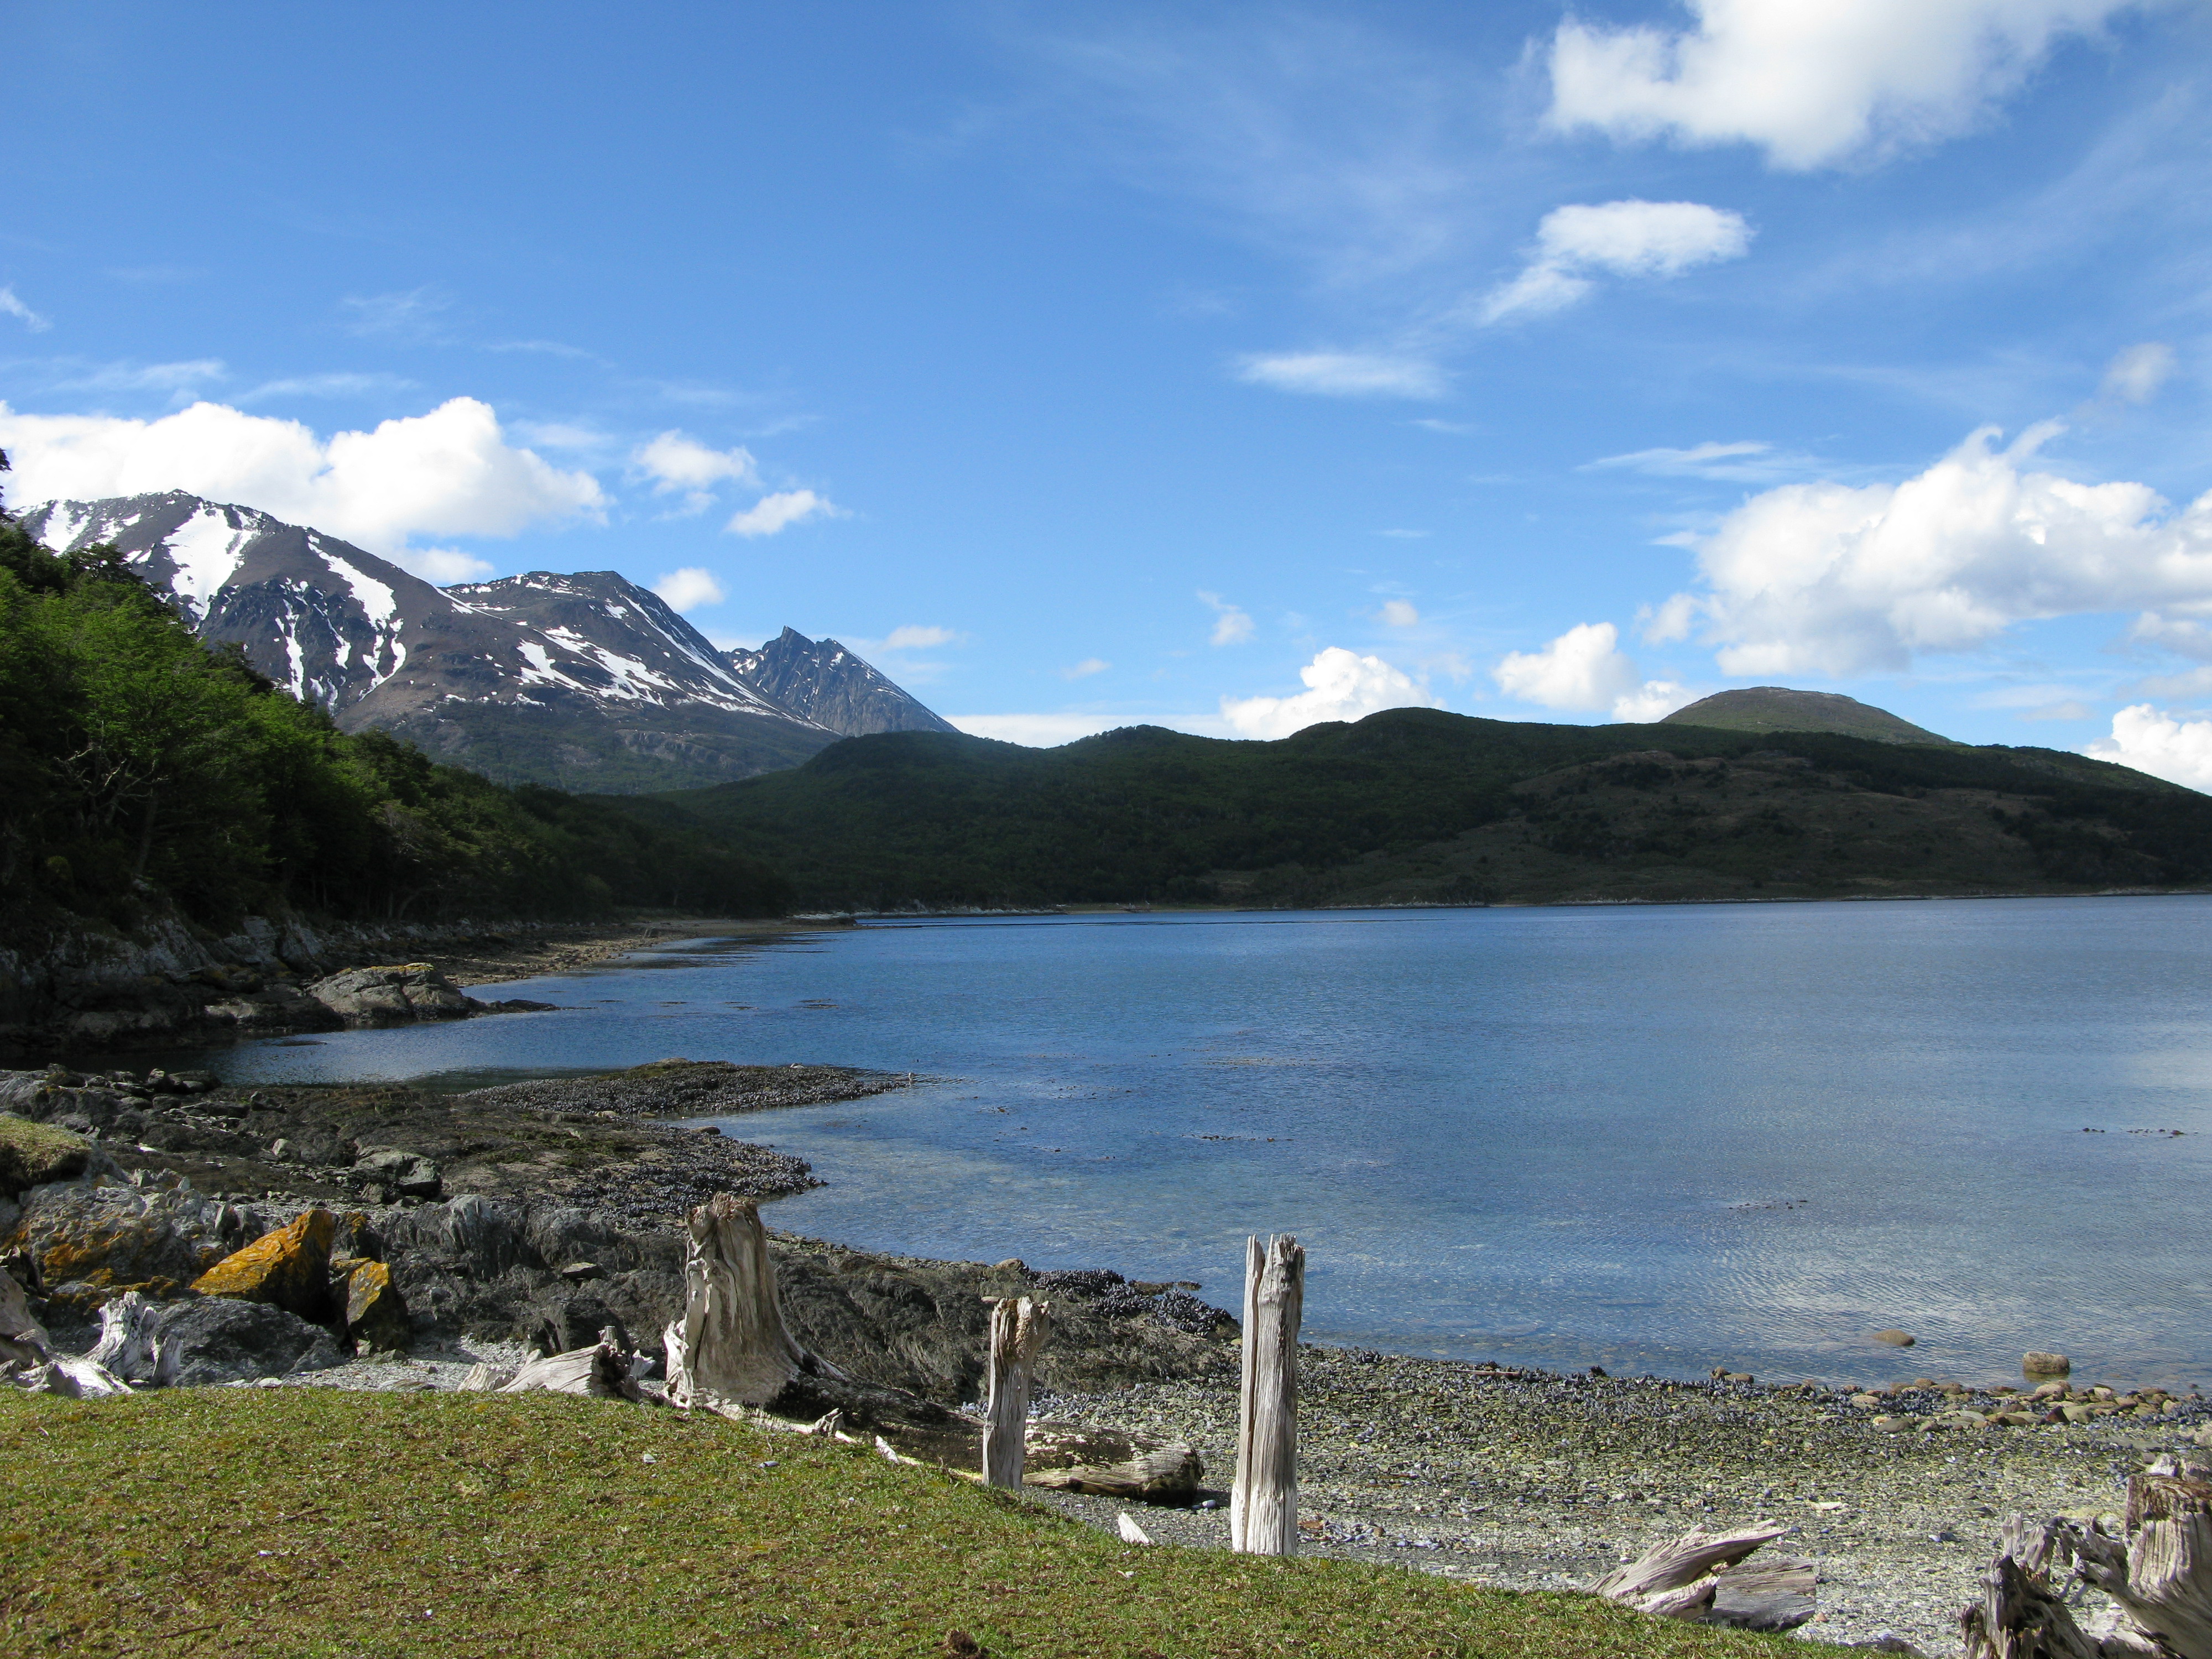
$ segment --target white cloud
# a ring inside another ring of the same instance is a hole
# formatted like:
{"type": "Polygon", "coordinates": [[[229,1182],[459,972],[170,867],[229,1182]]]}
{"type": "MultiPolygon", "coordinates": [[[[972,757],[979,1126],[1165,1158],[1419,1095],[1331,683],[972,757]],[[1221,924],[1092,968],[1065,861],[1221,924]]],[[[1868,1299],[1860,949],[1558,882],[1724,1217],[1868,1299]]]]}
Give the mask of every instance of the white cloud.
{"type": "Polygon", "coordinates": [[[2100,398],[2108,402],[2123,402],[2139,405],[2148,402],[2171,377],[2176,367],[2176,354],[2169,344],[2154,342],[2133,345],[2117,354],[2107,368],[2100,386],[2100,398]]]}
{"type": "Polygon", "coordinates": [[[1917,652],[1973,650],[2024,621],[2124,610],[2212,605],[2212,494],[2177,514],[2146,484],[2085,484],[2025,466],[2058,428],[2047,422],[1998,451],[1994,428],[1977,431],[1945,459],[1902,484],[1852,488],[1832,483],[1786,485],[1752,497],[1697,544],[1705,593],[1670,600],[1662,613],[1679,621],[1693,607],[1729,674],[1761,677],[1809,672],[1839,676],[1905,668],[1917,652]]]}
{"type": "Polygon", "coordinates": [[[660,576],[652,590],[679,613],[724,601],[726,593],[712,573],[702,567],[684,567],[660,576]]]}
{"type": "Polygon", "coordinates": [[[2125,708],[2113,716],[2111,737],[2091,743],[2084,751],[2095,758],[2118,763],[2198,791],[2212,793],[2212,720],[2181,720],[2145,703],[2125,708]]]}
{"type": "Polygon", "coordinates": [[[1634,198],[1599,204],[1569,204],[1553,210],[1541,221],[1531,262],[1516,278],[1488,295],[1479,310],[1482,322],[1493,323],[1516,313],[1545,313],[1564,308],[1592,291],[1594,272],[1634,277],[1672,278],[1701,264],[1743,256],[1753,234],[1740,213],[1691,202],[1654,203],[1634,198]]]}
{"type": "Polygon", "coordinates": [[[810,489],[771,493],[732,518],[725,527],[728,532],[748,538],[774,535],[789,526],[817,517],[835,518],[847,516],[844,511],[810,489]]]}
{"type": "Polygon", "coordinates": [[[743,446],[721,452],[701,444],[677,429],[663,432],[635,452],[632,461],[638,470],[653,481],[654,493],[664,494],[680,489],[691,493],[695,505],[703,507],[709,497],[707,493],[724,480],[750,486],[758,481],[755,459],[743,446]]]}
{"type": "Polygon", "coordinates": [[[959,644],[964,637],[951,629],[928,625],[902,625],[893,629],[882,643],[882,648],[890,652],[929,649],[959,644]]]}
{"type": "Polygon", "coordinates": [[[202,359],[151,364],[121,362],[105,364],[79,372],[54,384],[58,390],[183,392],[208,380],[218,380],[227,377],[227,367],[221,360],[202,359]]]}
{"type": "Polygon", "coordinates": [[[1442,707],[1419,684],[1379,658],[1361,655],[1343,647],[1332,647],[1321,651],[1299,673],[1308,690],[1288,697],[1222,698],[1221,714],[1241,737],[1278,739],[1322,721],[1355,720],[1383,709],[1402,707],[1442,707]]]}
{"type": "Polygon", "coordinates": [[[349,331],[364,336],[386,336],[411,342],[428,339],[434,331],[434,319],[451,304],[446,297],[428,285],[410,290],[363,296],[348,296],[340,301],[342,307],[353,314],[349,331]]]}
{"type": "Polygon", "coordinates": [[[1564,21],[1553,42],[1551,125],[1565,132],[1590,127],[1625,140],[1668,137],[1691,146],[1747,142],[1763,147],[1775,167],[1802,170],[1932,141],[1964,131],[2027,78],[2057,36],[2091,31],[2132,0],[1687,0],[1698,21],[1691,33],[1564,21]]]}
{"type": "MultiPolygon", "coordinates": [[[[394,394],[415,388],[416,382],[392,374],[336,372],[280,379],[268,381],[240,396],[239,402],[250,403],[283,397],[359,398],[394,394]]],[[[218,362],[212,367],[219,375],[222,367],[218,362]]]]}
{"type": "Polygon", "coordinates": [[[33,331],[44,331],[51,327],[50,319],[34,311],[17,296],[10,286],[0,286],[0,313],[16,318],[33,331]]]}
{"type": "Polygon", "coordinates": [[[1063,678],[1072,681],[1086,678],[1108,671],[1112,665],[1109,661],[1097,657],[1091,657],[1062,669],[1060,674],[1063,678]]]}
{"type": "Polygon", "coordinates": [[[1220,647],[1246,642],[1253,636],[1256,627],[1251,617],[1240,607],[1226,601],[1219,594],[1200,590],[1196,598],[1217,611],[1217,617],[1210,635],[1210,644],[1220,647]]]}
{"type": "Polygon", "coordinates": [[[1545,708],[1583,711],[1608,710],[1615,719],[1628,721],[1653,721],[1693,700],[1693,694],[1670,680],[1643,680],[1636,663],[1619,648],[1619,631],[1612,623],[1577,624],[1535,653],[1509,653],[1491,672],[1506,696],[1545,708]]]}
{"type": "Polygon", "coordinates": [[[22,500],[87,499],[179,490],[252,507],[349,539],[407,567],[438,575],[467,555],[408,546],[415,536],[510,535],[532,524],[599,515],[605,498],[589,473],[556,470],[529,450],[508,445],[492,407],[474,398],[456,397],[422,416],[386,421],[369,431],[339,431],[325,440],[299,422],[252,415],[204,401],[157,420],[18,414],[0,404],[0,443],[15,461],[22,500]]]}
{"type": "Polygon", "coordinates": [[[1352,352],[1311,352],[1249,356],[1239,362],[1237,377],[1246,382],[1292,392],[1338,397],[1390,397],[1428,399],[1443,396],[1449,385],[1444,372],[1433,363],[1414,358],[1352,352]]]}
{"type": "Polygon", "coordinates": [[[454,548],[409,548],[393,556],[394,561],[412,573],[435,584],[445,585],[480,580],[495,574],[495,567],[489,562],[454,548]]]}
{"type": "Polygon", "coordinates": [[[1418,625],[1420,620],[1417,608],[1408,601],[1395,599],[1385,601],[1378,614],[1381,621],[1388,626],[1398,628],[1411,628],[1418,625]]]}
{"type": "Polygon", "coordinates": [[[2199,622],[2166,617],[2155,611],[2148,611],[2137,618],[2130,631],[2130,639],[2149,643],[2181,655],[2212,664],[2212,630],[2199,622]]]}
{"type": "Polygon", "coordinates": [[[1035,747],[1054,747],[1114,729],[1143,722],[1124,716],[1068,714],[1015,714],[988,715],[949,715],[945,717],[961,732],[974,736],[1035,747]]]}
{"type": "Polygon", "coordinates": [[[1708,441],[1687,447],[1656,447],[1602,458],[1583,464],[1578,471],[1626,470],[1653,477],[1684,477],[1728,482],[1773,482],[1795,472],[1801,474],[1814,463],[1809,456],[1777,452],[1771,445],[1764,441],[1741,441],[1730,442],[1708,441]]]}

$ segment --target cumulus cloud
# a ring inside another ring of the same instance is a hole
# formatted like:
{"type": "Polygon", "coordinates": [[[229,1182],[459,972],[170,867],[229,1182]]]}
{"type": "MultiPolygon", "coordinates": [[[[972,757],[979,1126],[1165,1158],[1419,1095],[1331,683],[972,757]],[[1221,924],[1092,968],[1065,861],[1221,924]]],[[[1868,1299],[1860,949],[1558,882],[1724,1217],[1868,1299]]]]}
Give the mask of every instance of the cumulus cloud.
{"type": "Polygon", "coordinates": [[[1692,701],[1693,694],[1672,681],[1643,679],[1636,663],[1619,647],[1619,631],[1612,623],[1577,624],[1536,653],[1510,653],[1492,669],[1492,676],[1506,696],[1545,708],[1580,711],[1605,710],[1624,721],[1653,721],[1692,701]]]}
{"type": "Polygon", "coordinates": [[[2117,354],[2108,367],[2100,386],[2100,396],[2102,401],[2140,405],[2148,403],[2161,389],[2176,368],[2176,356],[2171,345],[2153,341],[2131,346],[2117,354]]]}
{"type": "Polygon", "coordinates": [[[1418,625],[1420,620],[1417,608],[1409,601],[1394,599],[1384,602],[1378,613],[1379,618],[1385,625],[1399,628],[1411,628],[1418,625]]]}
{"type": "Polygon", "coordinates": [[[0,286],[0,313],[15,318],[33,331],[43,331],[51,327],[50,319],[34,311],[17,296],[10,286],[0,286]]]}
{"type": "Polygon", "coordinates": [[[1705,592],[1670,600],[1661,614],[1681,623],[1695,613],[1729,674],[1763,677],[1812,672],[1839,677],[1907,667],[1917,652],[1972,650],[2021,622],[2064,616],[2212,604],[2212,494],[2179,513],[2141,483],[2085,484],[2029,467],[2038,448],[2060,428],[2047,422],[1999,450],[1996,428],[1981,428],[1932,467],[1900,484],[1853,488],[1830,483],[1786,485],[1749,498],[1697,544],[1705,592]]]}
{"type": "Polygon", "coordinates": [[[1326,351],[1249,356],[1239,361],[1237,377],[1245,382],[1304,394],[1358,398],[1389,397],[1427,399],[1443,396],[1449,386],[1444,372],[1433,363],[1416,358],[1364,353],[1326,351]]]}
{"type": "Polygon", "coordinates": [[[731,519],[725,527],[727,532],[747,538],[774,535],[792,526],[815,518],[846,517],[845,511],[810,489],[769,494],[731,519]]]}
{"type": "Polygon", "coordinates": [[[633,465],[651,480],[656,495],[684,490],[694,510],[702,509],[711,499],[710,492],[723,481],[750,486],[758,482],[755,458],[743,447],[719,452],[674,429],[663,432],[634,453],[633,465]]]}
{"type": "Polygon", "coordinates": [[[1097,657],[1091,657],[1060,670],[1062,678],[1073,681],[1086,678],[1108,671],[1112,665],[1109,661],[1097,657]]]}
{"type": "Polygon", "coordinates": [[[2111,737],[2091,743],[2084,751],[2094,757],[2120,763],[2198,791],[2212,794],[2212,720],[2182,720],[2146,703],[2124,708],[2113,716],[2111,737]]]}
{"type": "Polygon", "coordinates": [[[1216,611],[1216,620],[1209,637],[1211,645],[1220,647],[1246,642],[1254,635],[1255,626],[1250,616],[1240,607],[1225,600],[1220,594],[1200,590],[1196,597],[1216,611]]]}
{"type": "Polygon", "coordinates": [[[652,590],[678,612],[686,612],[705,605],[721,604],[726,596],[716,578],[703,567],[684,567],[660,576],[652,590]]]}
{"type": "Polygon", "coordinates": [[[1540,222],[1534,255],[1522,273],[1486,296],[1479,311],[1483,322],[1494,323],[1517,313],[1545,314],[1571,305],[1591,291],[1595,274],[1670,279],[1704,264],[1740,257],[1748,251],[1753,232],[1740,213],[1691,202],[1657,203],[1632,199],[1598,204],[1571,204],[1552,210],[1540,222]]]}
{"type": "Polygon", "coordinates": [[[590,473],[556,470],[531,451],[508,444],[492,407],[471,398],[455,398],[425,414],[321,438],[302,422],[249,414],[205,401],[157,420],[19,414],[0,404],[0,442],[16,464],[21,500],[84,499],[179,490],[264,510],[283,520],[320,528],[437,579],[468,556],[409,545],[415,536],[511,535],[532,524],[599,515],[605,498],[590,473]]]}
{"type": "Polygon", "coordinates": [[[1629,141],[1665,137],[1691,146],[1744,142],[1763,147],[1772,166],[1799,171],[1940,139],[1967,129],[1998,100],[2021,85],[2060,35],[2092,31],[2133,0],[1687,0],[1697,26],[1688,32],[1588,23],[1571,18],[1559,25],[1549,54],[1553,94],[1547,121],[1561,132],[1590,128],[1629,141]]]}
{"type": "Polygon", "coordinates": [[[1221,714],[1238,736],[1256,738],[1279,738],[1322,721],[1356,720],[1383,709],[1402,707],[1442,707],[1418,682],[1379,658],[1332,646],[1320,652],[1299,673],[1307,690],[1287,697],[1222,698],[1221,714]]]}

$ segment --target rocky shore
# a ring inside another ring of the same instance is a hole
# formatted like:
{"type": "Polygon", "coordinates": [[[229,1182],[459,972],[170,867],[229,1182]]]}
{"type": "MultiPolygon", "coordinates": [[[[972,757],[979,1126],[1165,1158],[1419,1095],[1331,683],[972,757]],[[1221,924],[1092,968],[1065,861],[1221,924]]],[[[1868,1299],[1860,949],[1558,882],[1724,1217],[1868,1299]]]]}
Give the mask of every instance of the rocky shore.
{"type": "MultiPolygon", "coordinates": [[[[178,1376],[281,1385],[441,1389],[614,1333],[646,1352],[684,1301],[678,1215],[714,1191],[765,1198],[813,1184],[801,1160],[666,1119],[737,1115],[897,1089],[908,1079],[833,1068],[671,1061],[605,1076],[546,1079],[449,1095],[386,1085],[225,1090],[203,1076],[0,1074],[0,1250],[59,1346],[88,1348],[100,1309],[135,1291],[152,1334],[168,1330],[178,1376]],[[194,1279],[258,1250],[273,1262],[323,1228],[330,1301],[317,1312],[195,1312],[194,1279]],[[371,1304],[390,1285],[382,1326],[371,1304]]],[[[1818,1562],[1820,1614],[1801,1633],[1844,1644],[1893,1637],[1932,1656],[1956,1650],[1955,1613],[1972,1595],[2004,1515],[2097,1516],[2119,1508],[2127,1476],[2160,1450],[2201,1457],[2212,1444],[2212,1407],[2201,1398],[2069,1382],[1975,1388],[1930,1379],[1875,1394],[1722,1376],[1696,1382],[1577,1376],[1308,1347],[1300,1355],[1301,1528],[1308,1552],[1387,1562],[1507,1588],[1584,1584],[1659,1539],[1769,1520],[1790,1528],[1776,1547],[1818,1562]]],[[[1238,1362],[1235,1323],[1194,1285],[1131,1284],[1114,1272],[1035,1273],[1022,1264],[916,1261],[778,1234],[770,1242],[786,1319],[796,1340],[864,1383],[971,1407],[981,1392],[988,1297],[1032,1295],[1052,1302],[1051,1334],[1037,1364],[1041,1416],[1195,1446],[1206,1469],[1195,1508],[1144,1510],[1139,1525],[1158,1543],[1225,1546],[1223,1492],[1233,1467],[1238,1362]]],[[[1073,1493],[1030,1496],[1112,1528],[1123,1505],[1073,1493]]]]}

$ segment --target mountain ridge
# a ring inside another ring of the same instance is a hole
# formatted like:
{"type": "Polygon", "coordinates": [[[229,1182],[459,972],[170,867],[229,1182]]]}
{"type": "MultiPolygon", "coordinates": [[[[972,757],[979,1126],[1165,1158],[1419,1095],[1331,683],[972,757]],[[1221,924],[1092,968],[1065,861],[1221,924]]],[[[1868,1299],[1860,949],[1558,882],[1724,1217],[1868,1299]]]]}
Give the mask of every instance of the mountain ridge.
{"type": "MultiPolygon", "coordinates": [[[[609,794],[700,785],[794,765],[844,735],[748,681],[727,657],[651,591],[610,570],[568,575],[541,572],[441,588],[342,539],[252,508],[168,491],[143,496],[50,502],[20,515],[24,532],[65,553],[106,542],[210,643],[238,647],[254,667],[301,699],[325,708],[344,730],[389,730],[440,757],[505,783],[536,782],[609,794]]],[[[854,657],[847,667],[934,720],[919,703],[854,657]]]]}
{"type": "Polygon", "coordinates": [[[1893,713],[1840,694],[1808,691],[1775,685],[1723,690],[1665,715],[1660,724],[1698,726],[1713,729],[1763,732],[1827,732],[1891,743],[1960,747],[1955,741],[1903,720],[1893,713]]]}

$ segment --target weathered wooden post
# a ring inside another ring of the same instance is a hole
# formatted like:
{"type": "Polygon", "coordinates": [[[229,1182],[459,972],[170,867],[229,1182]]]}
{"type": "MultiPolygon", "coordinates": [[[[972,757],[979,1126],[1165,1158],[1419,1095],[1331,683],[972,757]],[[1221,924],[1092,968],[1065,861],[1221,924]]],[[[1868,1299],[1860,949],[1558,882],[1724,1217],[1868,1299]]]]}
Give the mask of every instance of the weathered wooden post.
{"type": "Polygon", "coordinates": [[[1035,1358],[1044,1338],[1049,1304],[1026,1297],[990,1298],[992,1308],[988,1358],[988,1401],[982,1448],[982,1473],[988,1485],[1018,1489],[1023,1484],[1027,1419],[1035,1358]]]}
{"type": "Polygon", "coordinates": [[[1281,1555],[1296,1554],[1298,1538],[1296,1424],[1297,1343],[1302,1315],[1304,1252],[1294,1237],[1273,1237],[1263,1251],[1258,1237],[1248,1238],[1243,1317],[1238,1459],[1231,1499],[1231,1549],[1242,1553],[1281,1555]]]}
{"type": "Polygon", "coordinates": [[[777,1301],[774,1269],[756,1204],[724,1193],[686,1216],[685,1310],[665,1332],[669,1397],[679,1406],[704,1405],[717,1400],[758,1406],[769,1401],[799,1373],[806,1358],[784,1327],[777,1301]]]}

